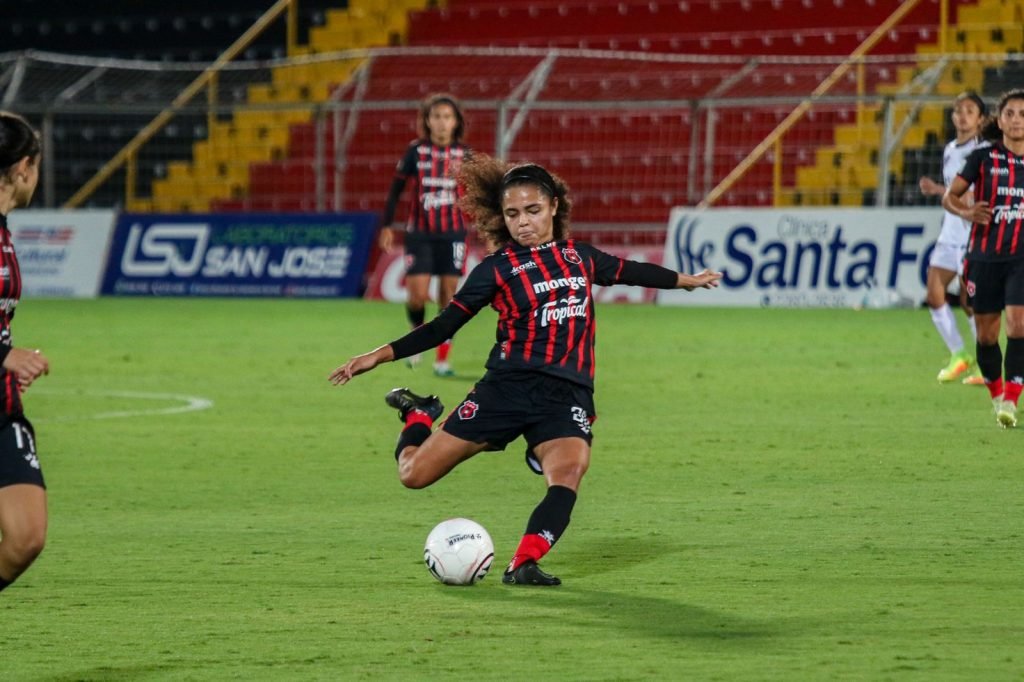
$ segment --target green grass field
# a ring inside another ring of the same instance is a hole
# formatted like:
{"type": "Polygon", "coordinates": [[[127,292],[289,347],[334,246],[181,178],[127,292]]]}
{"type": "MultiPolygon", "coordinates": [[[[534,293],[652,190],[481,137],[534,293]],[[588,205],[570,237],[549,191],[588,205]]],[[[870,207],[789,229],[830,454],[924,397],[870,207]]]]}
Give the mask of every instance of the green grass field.
{"type": "Polygon", "coordinates": [[[934,376],[947,357],[925,311],[809,311],[603,306],[598,312],[598,413],[593,460],[569,530],[543,564],[565,583],[553,590],[504,587],[498,578],[544,488],[525,468],[521,440],[504,453],[481,454],[426,491],[407,491],[398,483],[392,454],[400,423],[381,400],[388,389],[405,384],[456,405],[479,376],[495,332],[488,312],[462,330],[452,351],[459,377],[445,380],[395,363],[334,389],[325,378],[336,365],[403,332],[402,307],[365,302],[138,300],[24,301],[14,322],[16,344],[46,350],[54,370],[26,395],[49,487],[51,522],[47,550],[19,582],[0,595],[0,680],[50,680],[1011,680],[1024,675],[1024,631],[1022,434],[997,428],[984,388],[937,384],[934,376]],[[492,574],[472,589],[436,584],[422,564],[422,543],[433,524],[449,516],[473,517],[489,529],[498,551],[492,574]],[[164,415],[184,401],[155,394],[211,399],[211,409],[164,415]]]}

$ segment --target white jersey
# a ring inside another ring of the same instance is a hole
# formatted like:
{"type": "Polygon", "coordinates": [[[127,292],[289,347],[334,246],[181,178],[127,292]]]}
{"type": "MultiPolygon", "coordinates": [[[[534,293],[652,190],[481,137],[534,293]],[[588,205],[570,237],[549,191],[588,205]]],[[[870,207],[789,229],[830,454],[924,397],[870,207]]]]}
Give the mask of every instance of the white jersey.
{"type": "MultiPolygon", "coordinates": [[[[973,138],[960,146],[955,139],[949,142],[944,149],[943,156],[943,178],[944,186],[948,188],[961,170],[967,157],[978,147],[988,146],[988,142],[973,138]]],[[[944,211],[941,231],[938,242],[962,248],[966,247],[971,227],[971,223],[948,211],[944,211]]]]}

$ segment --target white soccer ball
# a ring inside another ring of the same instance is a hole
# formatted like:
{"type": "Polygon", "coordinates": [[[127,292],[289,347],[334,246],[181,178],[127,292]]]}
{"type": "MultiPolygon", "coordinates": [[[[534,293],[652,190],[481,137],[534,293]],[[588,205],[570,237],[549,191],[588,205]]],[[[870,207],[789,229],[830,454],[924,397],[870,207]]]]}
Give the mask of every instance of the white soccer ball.
{"type": "Polygon", "coordinates": [[[428,535],[424,551],[424,561],[431,574],[442,583],[450,585],[471,585],[482,579],[491,567],[494,557],[494,547],[490,536],[480,524],[465,518],[453,518],[440,522],[428,535]]]}

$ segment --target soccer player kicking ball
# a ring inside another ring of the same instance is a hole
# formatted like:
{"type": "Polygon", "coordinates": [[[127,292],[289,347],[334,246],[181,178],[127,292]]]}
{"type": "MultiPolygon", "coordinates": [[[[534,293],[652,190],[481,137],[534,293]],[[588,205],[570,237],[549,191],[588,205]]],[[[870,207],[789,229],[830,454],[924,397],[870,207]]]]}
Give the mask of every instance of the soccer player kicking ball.
{"type": "Polygon", "coordinates": [[[692,276],[659,266],[620,259],[569,237],[570,202],[566,183],[537,164],[512,165],[481,155],[464,164],[460,177],[466,193],[462,205],[474,221],[483,241],[497,246],[471,273],[448,305],[435,319],[397,340],[349,360],[330,374],[329,381],[338,386],[380,365],[425,351],[448,339],[487,304],[498,312],[497,340],[486,363],[487,373],[435,431],[432,427],[445,411],[437,396],[421,397],[402,387],[385,396],[404,424],[395,452],[401,484],[414,489],[427,487],[482,450],[502,450],[521,434],[526,439],[528,464],[545,478],[547,491],[527,522],[525,533],[502,578],[504,584],[558,586],[561,579],[544,572],[538,564],[567,529],[582,479],[589,466],[595,408],[593,402],[595,317],[592,285],[627,284],[666,289],[717,288],[722,273],[705,270],[692,276]]]}

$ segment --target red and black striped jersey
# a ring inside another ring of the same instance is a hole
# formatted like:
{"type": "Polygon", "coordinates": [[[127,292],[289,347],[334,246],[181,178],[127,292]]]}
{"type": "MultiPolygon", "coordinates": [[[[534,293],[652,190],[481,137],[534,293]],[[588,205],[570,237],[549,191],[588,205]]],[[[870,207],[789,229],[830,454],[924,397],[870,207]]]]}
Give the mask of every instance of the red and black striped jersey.
{"type": "Polygon", "coordinates": [[[457,175],[463,161],[468,156],[468,148],[460,144],[440,146],[421,140],[411,144],[396,167],[396,180],[413,181],[410,194],[409,213],[406,226],[407,232],[465,239],[467,231],[464,216],[458,205],[462,192],[457,182],[457,175]]]}
{"type": "Polygon", "coordinates": [[[472,316],[488,304],[498,312],[497,340],[485,365],[490,370],[529,369],[554,375],[592,388],[595,364],[595,313],[592,285],[610,285],[623,282],[620,277],[626,261],[591,246],[570,240],[552,242],[536,247],[525,247],[514,244],[487,256],[470,274],[451,302],[472,316]]]}
{"type": "Polygon", "coordinates": [[[973,196],[975,202],[984,201],[988,203],[993,216],[988,224],[973,223],[971,229],[967,252],[968,259],[983,261],[999,261],[1016,259],[1024,256],[1024,237],[1021,233],[1024,216],[1024,156],[1019,156],[1010,151],[999,141],[988,147],[977,149],[968,156],[958,176],[974,187],[973,196]]]}
{"type": "MultiPolygon", "coordinates": [[[[12,346],[11,323],[22,292],[22,281],[19,266],[5,216],[0,215],[0,343],[9,348],[12,346]]],[[[12,373],[0,368],[0,414],[15,416],[22,414],[23,410],[17,377],[12,373]]]]}

